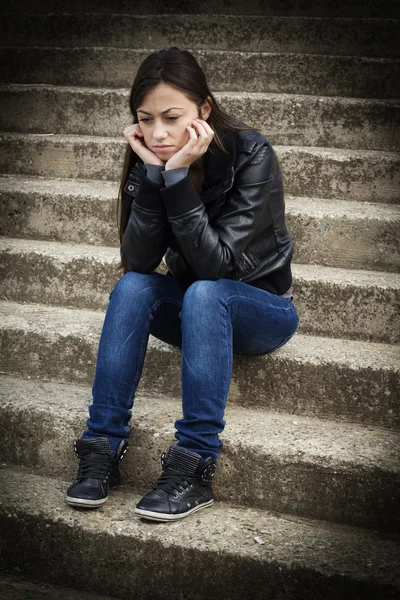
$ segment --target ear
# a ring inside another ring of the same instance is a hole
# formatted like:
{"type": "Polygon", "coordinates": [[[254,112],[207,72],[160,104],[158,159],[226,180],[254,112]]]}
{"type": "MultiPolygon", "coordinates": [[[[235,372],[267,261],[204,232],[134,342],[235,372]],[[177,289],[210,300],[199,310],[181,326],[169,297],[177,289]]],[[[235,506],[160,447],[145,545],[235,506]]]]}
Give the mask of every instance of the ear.
{"type": "Polygon", "coordinates": [[[202,118],[202,120],[207,120],[210,114],[212,109],[211,108],[212,100],[210,96],[208,96],[206,100],[204,102],[201,108],[202,118]]]}

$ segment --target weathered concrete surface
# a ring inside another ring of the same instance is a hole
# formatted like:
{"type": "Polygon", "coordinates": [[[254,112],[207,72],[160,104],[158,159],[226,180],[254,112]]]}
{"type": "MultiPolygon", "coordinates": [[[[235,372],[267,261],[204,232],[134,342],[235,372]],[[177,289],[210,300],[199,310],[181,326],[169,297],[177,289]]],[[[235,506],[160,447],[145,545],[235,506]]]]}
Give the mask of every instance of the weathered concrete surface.
{"type": "MultiPolygon", "coordinates": [[[[7,238],[0,238],[0,295],[8,300],[18,302],[29,302],[89,309],[106,309],[111,291],[123,272],[117,268],[120,261],[119,249],[100,246],[7,238]]],[[[352,270],[297,264],[292,266],[295,300],[300,320],[299,332],[381,342],[400,342],[400,275],[361,270],[352,270]]]]}
{"type": "MultiPolygon", "coordinates": [[[[294,260],[299,263],[337,267],[400,272],[400,206],[353,201],[295,197],[285,194],[287,227],[295,243],[294,260]]],[[[0,235],[11,237],[119,247],[117,207],[118,184],[109,182],[37,179],[28,177],[3,176],[0,180],[0,235]]]]}
{"type": "MultiPolygon", "coordinates": [[[[298,15],[344,17],[393,17],[400,16],[399,6],[391,0],[341,0],[328,3],[324,0],[274,0],[266,2],[262,0],[247,0],[245,7],[246,14],[265,15],[298,15]]],[[[133,3],[129,0],[96,0],[96,10],[103,13],[142,14],[196,14],[200,13],[229,14],[243,14],[243,0],[230,0],[228,4],[225,0],[204,0],[200,3],[196,4],[189,0],[171,0],[167,3],[162,0],[137,0],[133,3]]],[[[38,13],[54,13],[65,12],[65,5],[60,7],[59,0],[13,0],[3,3],[0,13],[20,14],[25,12],[38,13]]],[[[93,0],[68,0],[68,11],[78,13],[83,11],[93,12],[93,0]]]]}
{"type": "MultiPolygon", "coordinates": [[[[330,97],[242,92],[216,92],[215,97],[222,109],[252,126],[260,129],[274,145],[298,145],[395,151],[400,149],[400,100],[386,100],[330,97]]],[[[13,84],[0,86],[0,99],[2,107],[0,118],[0,130],[14,132],[68,134],[111,136],[119,135],[132,119],[128,106],[129,91],[123,89],[81,88],[54,86],[31,86],[13,84]]]]}
{"type": "MultiPolygon", "coordinates": [[[[222,436],[224,442],[215,483],[216,498],[227,502],[366,527],[400,532],[400,520],[397,508],[400,502],[400,433],[375,428],[273,413],[262,410],[251,410],[228,404],[225,417],[227,425],[222,436]]],[[[63,477],[72,479],[77,467],[73,449],[73,441],[85,427],[87,407],[91,397],[90,388],[42,382],[25,382],[4,377],[0,381],[0,420],[3,433],[0,440],[0,460],[35,467],[35,473],[53,476],[63,473],[63,477]]],[[[144,494],[160,474],[160,454],[170,444],[176,442],[173,436],[175,420],[181,417],[180,402],[163,397],[136,399],[133,412],[131,448],[124,463],[125,482],[144,494]]]]}
{"type": "Polygon", "coordinates": [[[400,275],[358,270],[350,270],[312,265],[293,264],[292,266],[296,305],[302,325],[301,332],[336,337],[394,343],[400,342],[400,275]]]}
{"type": "Polygon", "coordinates": [[[295,245],[294,260],[298,263],[313,264],[350,269],[367,269],[400,272],[400,206],[360,202],[349,202],[345,200],[328,200],[317,198],[304,198],[285,195],[286,205],[286,223],[295,245]]]}
{"type": "Polygon", "coordinates": [[[234,508],[220,503],[180,523],[156,524],[143,521],[133,515],[133,509],[140,496],[115,492],[106,505],[97,511],[85,512],[75,510],[64,503],[66,484],[60,481],[31,475],[21,470],[3,469],[0,473],[3,485],[1,518],[4,536],[1,552],[1,563],[8,568],[17,567],[46,581],[63,585],[72,582],[83,589],[115,594],[116,588],[121,599],[168,600],[176,597],[177,588],[185,591],[185,600],[216,599],[221,597],[222,581],[225,600],[243,600],[250,589],[254,600],[276,599],[283,589],[286,599],[312,598],[316,600],[374,600],[379,597],[391,600],[398,598],[399,584],[397,565],[400,544],[363,531],[294,519],[284,516],[278,517],[255,510],[234,508]],[[253,539],[258,535],[265,543],[260,545],[253,539]],[[11,479],[15,486],[7,485],[11,479]]]}
{"type": "MultiPolygon", "coordinates": [[[[400,346],[389,345],[307,336],[296,334],[288,344],[267,356],[253,357],[235,357],[232,380],[229,395],[230,401],[247,407],[262,407],[285,413],[347,420],[384,427],[400,428],[400,413],[398,399],[400,380],[400,346]]],[[[4,301],[0,306],[1,362],[3,371],[25,377],[57,379],[77,383],[92,384],[101,329],[104,318],[103,313],[33,305],[19,305],[4,301]]],[[[180,398],[180,352],[150,337],[139,393],[168,395],[180,398]]]]}
{"type": "MultiPolygon", "coordinates": [[[[283,181],[285,192],[294,196],[328,198],[362,201],[400,203],[400,153],[362,150],[331,149],[302,146],[276,146],[275,149],[283,175],[283,181]]],[[[3,134],[0,140],[0,169],[5,174],[15,174],[32,176],[95,180],[121,181],[125,144],[122,134],[119,138],[66,135],[12,134],[3,134]]]]}
{"type": "MultiPolygon", "coordinates": [[[[80,590],[74,590],[71,588],[60,588],[46,584],[29,581],[20,575],[10,575],[0,574],[0,593],[2,600],[116,600],[116,597],[104,596],[100,596],[96,594],[87,593],[80,590]]],[[[18,569],[15,570],[18,574],[18,569]]]]}
{"type": "MultiPolygon", "coordinates": [[[[244,52],[189,49],[205,72],[210,89],[214,91],[241,91],[320,95],[325,96],[347,96],[355,98],[399,98],[400,76],[400,61],[396,59],[344,56],[255,52],[244,52]]],[[[5,83],[16,83],[90,86],[99,87],[131,87],[136,71],[144,59],[155,49],[151,42],[148,47],[140,50],[112,48],[33,48],[9,47],[1,49],[2,60],[0,70],[0,80],[5,83]]]]}
{"type": "Polygon", "coordinates": [[[119,185],[115,182],[93,181],[55,180],[36,179],[27,177],[4,176],[0,178],[0,235],[30,239],[45,239],[58,241],[119,247],[117,204],[118,190],[119,185]]]}
{"type": "Polygon", "coordinates": [[[164,15],[127,15],[109,14],[106,19],[102,13],[95,14],[91,9],[90,14],[9,15],[2,19],[0,30],[1,45],[45,46],[142,48],[150,45],[158,49],[172,45],[184,48],[189,42],[192,48],[257,52],[271,52],[317,54],[332,54],[339,55],[393,57],[399,56],[398,42],[398,22],[393,19],[344,19],[270,16],[266,18],[261,16],[208,14],[186,15],[175,14],[173,19],[166,19],[164,15]]]}

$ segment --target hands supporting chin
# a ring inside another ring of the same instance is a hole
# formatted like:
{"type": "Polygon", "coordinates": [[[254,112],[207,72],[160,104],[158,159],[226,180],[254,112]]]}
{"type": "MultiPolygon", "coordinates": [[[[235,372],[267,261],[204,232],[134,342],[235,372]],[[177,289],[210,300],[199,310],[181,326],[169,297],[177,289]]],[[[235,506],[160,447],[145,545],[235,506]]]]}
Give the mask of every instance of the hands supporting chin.
{"type": "Polygon", "coordinates": [[[146,163],[157,165],[165,165],[165,170],[168,170],[184,166],[188,167],[205,153],[214,136],[214,132],[205,120],[198,119],[193,119],[192,124],[186,127],[189,134],[189,139],[185,146],[184,146],[166,161],[161,160],[157,155],[147,148],[142,138],[143,134],[138,124],[129,125],[124,131],[124,136],[136,154],[146,163]]]}

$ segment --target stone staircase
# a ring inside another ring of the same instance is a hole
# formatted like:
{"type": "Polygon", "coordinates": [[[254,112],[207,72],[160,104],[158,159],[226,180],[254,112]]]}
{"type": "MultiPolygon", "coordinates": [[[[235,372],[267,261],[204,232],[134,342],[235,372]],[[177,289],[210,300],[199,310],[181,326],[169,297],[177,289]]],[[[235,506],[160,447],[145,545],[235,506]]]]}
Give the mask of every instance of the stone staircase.
{"type": "Polygon", "coordinates": [[[400,11],[395,3],[351,0],[326,3],[321,0],[168,2],[67,0],[60,9],[57,0],[10,0],[1,10],[1,82],[0,274],[1,347],[0,400],[0,514],[3,539],[0,545],[1,588],[8,598],[85,598],[97,593],[122,599],[297,600],[400,599],[400,348],[399,65],[398,38],[400,11]],[[235,357],[223,449],[215,482],[215,507],[177,523],[155,524],[134,517],[133,506],[159,475],[159,453],[173,441],[173,424],[180,411],[180,353],[152,338],[134,411],[130,449],[123,467],[125,484],[102,509],[88,513],[66,506],[63,495],[77,467],[71,444],[84,426],[91,391],[99,338],[110,291],[120,276],[116,200],[125,144],[121,132],[129,121],[128,92],[138,65],[150,51],[173,45],[191,50],[204,69],[217,100],[229,112],[262,129],[277,151],[284,178],[288,228],[295,242],[294,282],[301,327],[291,342],[268,357],[235,357]],[[10,573],[42,584],[15,583],[10,573]],[[43,583],[59,586],[53,593],[43,583]]]}

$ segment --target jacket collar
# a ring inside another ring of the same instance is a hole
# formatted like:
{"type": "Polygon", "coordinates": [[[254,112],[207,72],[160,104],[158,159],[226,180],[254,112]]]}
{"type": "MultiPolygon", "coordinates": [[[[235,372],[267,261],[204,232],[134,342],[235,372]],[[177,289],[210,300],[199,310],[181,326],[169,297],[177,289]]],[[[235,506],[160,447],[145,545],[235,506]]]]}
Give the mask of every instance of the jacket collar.
{"type": "Polygon", "coordinates": [[[214,138],[211,142],[205,155],[204,170],[204,178],[203,189],[199,195],[204,203],[208,203],[220,195],[228,190],[233,186],[234,170],[234,166],[236,158],[236,148],[233,135],[230,131],[221,137],[224,146],[228,152],[228,154],[220,149],[217,145],[214,138]]]}
{"type": "Polygon", "coordinates": [[[229,131],[228,133],[221,137],[222,142],[229,154],[222,151],[217,145],[215,139],[212,140],[205,155],[205,164],[204,168],[205,172],[205,182],[210,185],[221,179],[226,172],[234,165],[236,156],[236,149],[233,136],[229,131]]]}

